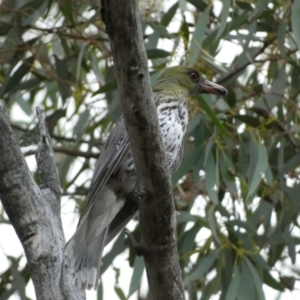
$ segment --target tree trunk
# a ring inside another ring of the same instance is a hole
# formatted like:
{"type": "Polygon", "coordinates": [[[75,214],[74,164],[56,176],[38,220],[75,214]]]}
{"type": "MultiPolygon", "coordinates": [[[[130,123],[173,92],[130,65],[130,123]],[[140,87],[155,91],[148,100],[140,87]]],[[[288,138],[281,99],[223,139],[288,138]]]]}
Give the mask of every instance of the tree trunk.
{"type": "Polygon", "coordinates": [[[63,255],[63,251],[65,240],[60,215],[60,188],[57,170],[54,159],[54,155],[48,141],[48,135],[42,110],[37,107],[41,139],[40,148],[36,156],[38,167],[40,186],[35,183],[31,175],[22,153],[11,130],[10,124],[3,107],[0,104],[0,197],[4,208],[24,248],[35,290],[37,299],[45,300],[56,299],[85,299],[84,293],[80,290],[72,285],[70,276],[65,272],[63,255]]]}
{"type": "Polygon", "coordinates": [[[142,235],[142,240],[139,250],[144,257],[151,299],[184,299],[184,292],[178,258],[176,238],[176,226],[175,213],[170,176],[168,169],[154,101],[152,101],[152,92],[148,70],[148,65],[141,28],[141,23],[136,0],[121,1],[117,0],[103,0],[101,12],[111,43],[112,52],[114,59],[116,76],[126,125],[136,168],[140,198],[140,223],[142,235]]]}

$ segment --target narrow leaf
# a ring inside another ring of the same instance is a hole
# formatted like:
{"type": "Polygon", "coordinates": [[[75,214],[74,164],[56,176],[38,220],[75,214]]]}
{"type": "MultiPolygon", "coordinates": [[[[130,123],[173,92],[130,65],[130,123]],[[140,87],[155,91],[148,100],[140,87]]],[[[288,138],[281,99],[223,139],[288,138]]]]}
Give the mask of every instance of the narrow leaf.
{"type": "Polygon", "coordinates": [[[194,66],[196,62],[200,52],[202,43],[204,39],[205,29],[206,31],[206,25],[211,7],[207,6],[203,13],[200,16],[196,24],[194,33],[193,34],[191,42],[190,51],[190,52],[187,58],[187,65],[190,66],[194,66]]]}
{"type": "Polygon", "coordinates": [[[216,185],[218,189],[218,181],[219,183],[217,172],[218,172],[214,157],[212,152],[210,152],[207,162],[205,166],[205,175],[206,173],[205,181],[207,192],[208,195],[211,201],[215,204],[219,203],[218,202],[218,197],[217,192],[215,189],[216,185]]]}
{"type": "Polygon", "coordinates": [[[278,174],[278,178],[281,178],[282,176],[290,171],[294,170],[296,168],[300,165],[300,154],[296,154],[286,162],[280,170],[278,174]]]}
{"type": "Polygon", "coordinates": [[[135,260],[133,268],[133,273],[129,287],[128,298],[139,288],[141,280],[144,270],[144,263],[142,258],[136,257],[135,260]]]}
{"type": "Polygon", "coordinates": [[[221,133],[230,138],[233,139],[233,138],[231,135],[223,125],[220,121],[216,115],[212,110],[206,101],[202,96],[197,96],[197,99],[201,106],[212,121],[220,131],[221,133]]]}
{"type": "Polygon", "coordinates": [[[205,257],[201,260],[197,268],[192,272],[188,275],[186,277],[184,280],[184,284],[186,284],[192,280],[198,279],[208,271],[211,266],[215,261],[217,258],[219,253],[219,249],[214,249],[216,250],[213,250],[205,257]]]}
{"type": "Polygon", "coordinates": [[[259,275],[250,260],[245,256],[244,255],[244,259],[252,277],[256,290],[258,298],[256,299],[259,300],[265,300],[264,294],[262,289],[262,285],[263,283],[259,275]]]}
{"type": "Polygon", "coordinates": [[[148,58],[148,59],[152,59],[161,58],[167,57],[171,55],[171,53],[162,49],[150,49],[146,51],[148,58]]]}
{"type": "Polygon", "coordinates": [[[223,0],[222,3],[223,5],[222,10],[220,23],[217,35],[215,39],[216,40],[218,40],[222,34],[225,29],[226,24],[229,13],[230,5],[231,0],[223,0]]]}
{"type": "Polygon", "coordinates": [[[292,30],[295,37],[295,40],[299,50],[300,48],[300,10],[300,1],[295,0],[292,5],[291,12],[291,16],[292,30]]]}
{"type": "Polygon", "coordinates": [[[167,27],[173,19],[174,16],[178,8],[178,2],[176,2],[163,16],[161,21],[161,25],[165,27],[167,27]]]}
{"type": "Polygon", "coordinates": [[[116,293],[118,296],[120,300],[127,300],[127,299],[123,291],[119,286],[115,286],[114,288],[116,293]]]}
{"type": "Polygon", "coordinates": [[[250,165],[254,164],[254,171],[250,179],[249,190],[249,191],[247,196],[248,200],[255,191],[259,184],[261,180],[261,173],[265,172],[266,169],[268,165],[268,156],[267,151],[264,145],[262,144],[257,144],[253,142],[252,144],[253,146],[250,153],[250,165]],[[256,149],[254,148],[255,146],[256,144],[256,149]],[[254,153],[254,151],[256,152],[258,153],[254,153]]]}
{"type": "Polygon", "coordinates": [[[240,274],[239,270],[237,266],[234,266],[234,268],[230,284],[228,288],[228,289],[225,300],[231,300],[236,299],[236,298],[238,291],[240,280],[240,274]]]}
{"type": "Polygon", "coordinates": [[[21,65],[14,73],[10,78],[5,88],[4,92],[8,92],[16,88],[22,79],[28,72],[30,70],[35,58],[33,55],[25,60],[24,61],[21,65]]]}

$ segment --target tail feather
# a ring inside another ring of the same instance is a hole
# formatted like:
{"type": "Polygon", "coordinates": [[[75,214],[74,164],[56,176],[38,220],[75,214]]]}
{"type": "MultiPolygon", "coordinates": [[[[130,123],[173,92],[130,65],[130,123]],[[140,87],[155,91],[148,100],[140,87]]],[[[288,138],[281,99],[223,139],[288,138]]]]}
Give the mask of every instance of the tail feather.
{"type": "MultiPolygon", "coordinates": [[[[116,197],[114,191],[107,186],[104,186],[97,196],[97,198],[81,218],[76,231],[72,238],[68,242],[65,247],[65,259],[67,268],[73,277],[76,285],[83,289],[97,288],[100,271],[101,259],[104,246],[107,244],[107,235],[111,223],[122,209],[124,205],[125,199],[116,197]]],[[[128,221],[126,217],[126,224],[128,221]]],[[[117,234],[115,231],[113,235],[117,234]]]]}
{"type": "Polygon", "coordinates": [[[129,200],[127,201],[126,201],[124,205],[110,224],[106,239],[105,240],[105,246],[111,242],[116,236],[127,224],[136,214],[139,208],[138,203],[129,200]]]}
{"type": "Polygon", "coordinates": [[[68,271],[70,272],[73,278],[76,285],[82,289],[86,289],[97,288],[100,269],[101,259],[107,232],[106,228],[100,235],[95,237],[91,243],[79,242],[78,243],[78,239],[81,239],[80,233],[77,231],[71,240],[66,244],[65,251],[66,263],[68,271]]]}

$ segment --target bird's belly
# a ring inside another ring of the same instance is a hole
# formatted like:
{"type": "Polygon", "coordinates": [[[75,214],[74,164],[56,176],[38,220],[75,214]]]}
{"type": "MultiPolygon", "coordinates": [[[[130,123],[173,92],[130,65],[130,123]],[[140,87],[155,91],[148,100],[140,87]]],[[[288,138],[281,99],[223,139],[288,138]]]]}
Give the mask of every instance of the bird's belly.
{"type": "Polygon", "coordinates": [[[177,156],[179,153],[181,148],[184,135],[183,129],[181,123],[177,122],[173,122],[175,121],[173,120],[169,121],[161,121],[162,124],[161,129],[163,141],[166,152],[166,155],[168,163],[169,168],[172,166],[175,161],[177,156]]]}
{"type": "MultiPolygon", "coordinates": [[[[183,109],[181,118],[179,115],[179,110],[173,110],[165,111],[164,113],[158,114],[158,119],[160,127],[167,159],[169,169],[172,169],[175,162],[177,161],[178,155],[180,155],[184,136],[186,131],[186,126],[188,122],[188,115],[187,110],[183,109]]],[[[125,159],[122,165],[122,169],[129,173],[135,172],[135,168],[134,164],[131,149],[125,159]]]]}

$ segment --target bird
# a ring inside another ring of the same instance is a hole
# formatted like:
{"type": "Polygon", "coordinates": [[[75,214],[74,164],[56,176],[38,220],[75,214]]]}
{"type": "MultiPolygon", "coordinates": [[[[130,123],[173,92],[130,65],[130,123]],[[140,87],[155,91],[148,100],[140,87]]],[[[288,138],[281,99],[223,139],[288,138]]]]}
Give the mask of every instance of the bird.
{"type": "MultiPolygon", "coordinates": [[[[134,216],[138,210],[138,204],[131,195],[135,192],[136,176],[133,158],[123,117],[121,117],[112,130],[108,137],[97,162],[87,197],[87,203],[78,223],[76,231],[66,245],[64,252],[66,268],[71,273],[74,284],[82,289],[97,289],[99,279],[102,253],[104,248],[126,225],[134,216]]],[[[153,98],[156,106],[158,119],[163,141],[169,172],[174,173],[180,165],[183,154],[183,144],[188,122],[188,109],[187,102],[189,98],[204,93],[226,95],[228,91],[223,87],[205,79],[196,68],[178,65],[168,68],[159,76],[153,87],[153,98]]]]}

